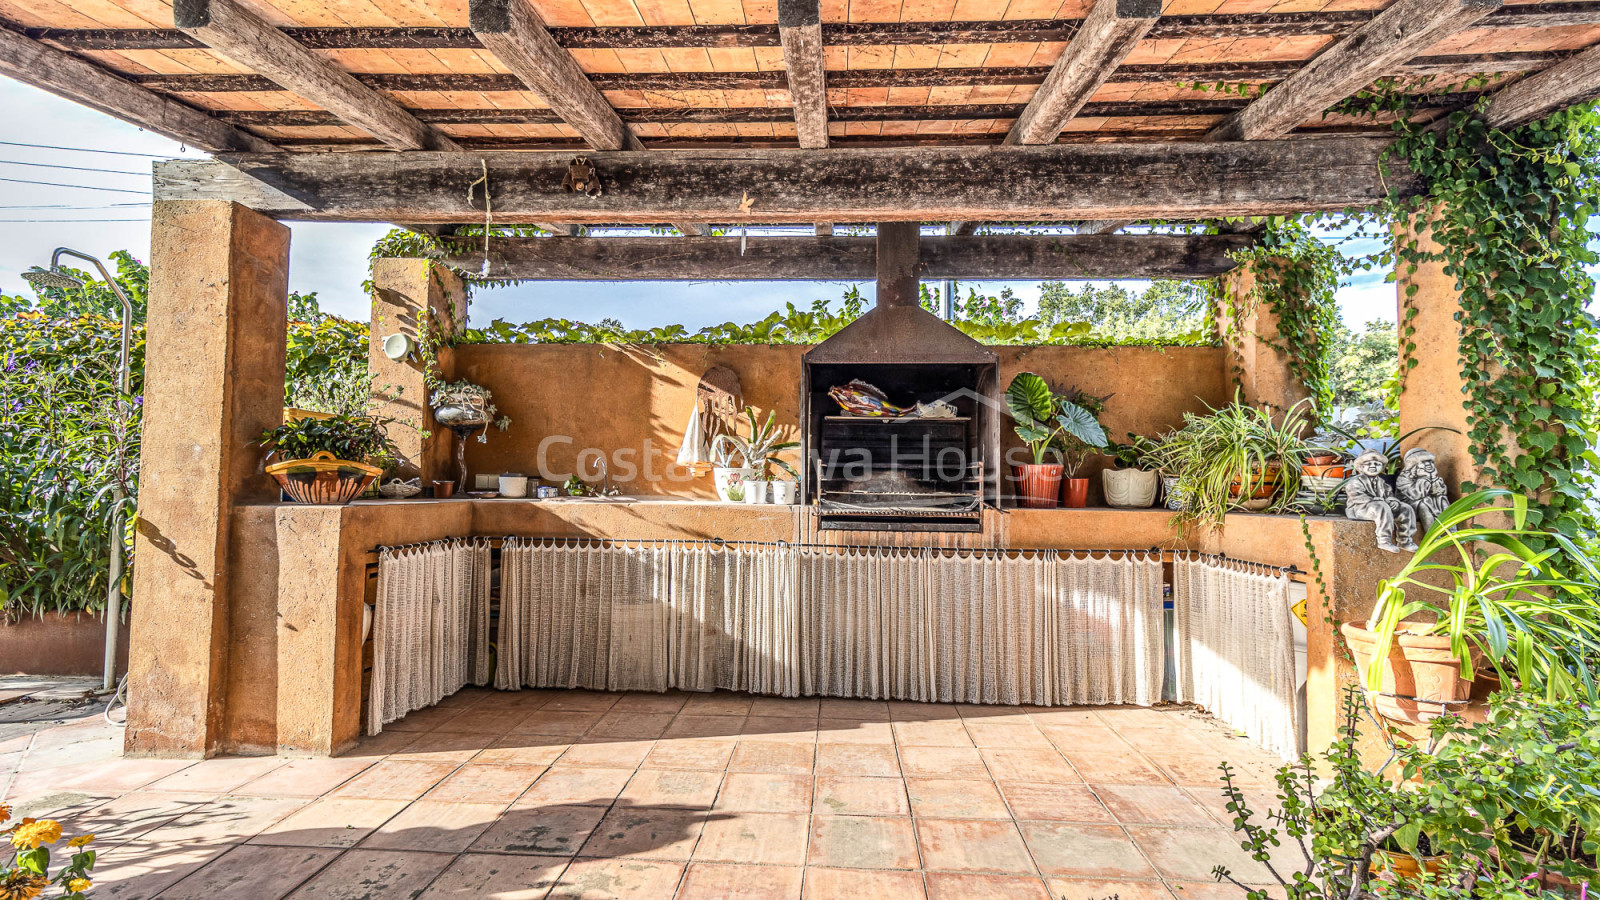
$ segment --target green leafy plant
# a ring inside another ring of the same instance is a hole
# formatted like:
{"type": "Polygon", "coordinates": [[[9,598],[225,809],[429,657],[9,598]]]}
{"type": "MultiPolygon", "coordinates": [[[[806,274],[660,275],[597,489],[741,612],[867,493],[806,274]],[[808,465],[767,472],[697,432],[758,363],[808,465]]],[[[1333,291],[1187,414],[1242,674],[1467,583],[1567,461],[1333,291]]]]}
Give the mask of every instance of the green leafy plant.
{"type": "Polygon", "coordinates": [[[1112,456],[1117,466],[1150,471],[1158,470],[1162,467],[1164,460],[1160,443],[1156,440],[1129,432],[1127,443],[1110,442],[1106,448],[1107,455],[1112,456]]]}
{"type": "MultiPolygon", "coordinates": [[[[27,900],[41,896],[42,892],[52,885],[59,887],[61,900],[81,900],[92,886],[91,875],[98,854],[87,846],[95,840],[92,834],[75,837],[66,842],[67,863],[51,875],[52,854],[49,846],[58,843],[62,836],[62,827],[56,820],[24,818],[19,822],[0,830],[0,838],[6,839],[15,852],[10,865],[0,865],[0,898],[27,900]]],[[[0,826],[10,820],[11,808],[0,803],[0,826]]]]}
{"type": "Polygon", "coordinates": [[[775,423],[775,412],[769,411],[765,420],[760,420],[752,407],[746,407],[741,411],[749,432],[746,438],[735,434],[721,434],[713,441],[712,450],[720,466],[731,467],[735,454],[749,467],[754,469],[756,478],[765,479],[770,477],[770,467],[777,467],[798,480],[799,474],[789,462],[778,456],[782,452],[798,448],[799,442],[781,440],[782,431],[775,423]]]}
{"type": "Polygon", "coordinates": [[[398,450],[384,432],[388,421],[368,416],[333,416],[326,418],[308,417],[288,422],[262,433],[259,442],[280,460],[306,459],[321,451],[330,452],[335,458],[387,467],[398,460],[398,450]]]}
{"type": "Polygon", "coordinates": [[[1243,404],[1237,393],[1233,404],[1210,410],[1208,415],[1185,414],[1185,426],[1167,435],[1160,444],[1161,469],[1177,477],[1174,492],[1188,501],[1173,521],[1184,530],[1196,526],[1220,528],[1228,511],[1239,508],[1254,495],[1275,486],[1267,511],[1284,512],[1299,492],[1301,484],[1300,468],[1314,407],[1308,399],[1275,416],[1270,410],[1243,404]]]}
{"type": "Polygon", "coordinates": [[[1089,453],[1105,447],[1108,439],[1097,418],[1104,407],[1105,398],[1094,397],[1076,389],[1058,392],[1036,373],[1023,372],[1016,375],[1007,387],[1006,398],[1010,412],[1015,420],[1014,432],[1029,446],[1034,464],[1043,464],[1052,452],[1061,459],[1067,477],[1074,477],[1089,453]]]}
{"type": "Polygon", "coordinates": [[[1590,665],[1600,657],[1600,568],[1579,543],[1557,532],[1530,527],[1529,499],[1502,489],[1471,493],[1450,505],[1430,527],[1409,561],[1396,575],[1380,581],[1377,602],[1367,622],[1377,642],[1373,661],[1364,674],[1367,685],[1381,684],[1382,665],[1402,623],[1409,630],[1450,636],[1452,653],[1461,661],[1461,677],[1471,680],[1475,675],[1474,651],[1481,651],[1505,682],[1554,698],[1580,697],[1593,702],[1600,694],[1590,665]],[[1433,618],[1431,622],[1417,623],[1419,613],[1433,618]],[[1509,527],[1490,523],[1510,517],[1509,527]]]}

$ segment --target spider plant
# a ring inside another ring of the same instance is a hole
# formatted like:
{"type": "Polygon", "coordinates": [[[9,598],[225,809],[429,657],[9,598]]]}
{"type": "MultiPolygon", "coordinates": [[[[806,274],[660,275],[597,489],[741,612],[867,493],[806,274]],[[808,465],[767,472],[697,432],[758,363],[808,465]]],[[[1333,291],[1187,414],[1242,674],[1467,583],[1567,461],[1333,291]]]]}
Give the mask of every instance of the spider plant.
{"type": "Polygon", "coordinates": [[[1107,445],[1106,435],[1097,418],[1104,407],[1105,398],[1091,396],[1075,389],[1057,393],[1041,376],[1031,372],[1023,372],[1014,377],[1006,391],[1006,398],[1011,413],[1016,421],[1015,432],[1029,446],[1035,465],[1045,464],[1048,453],[1053,451],[1061,456],[1068,477],[1074,477],[1089,453],[1107,445]]]}
{"type": "Polygon", "coordinates": [[[1270,410],[1243,404],[1236,393],[1235,402],[1204,415],[1185,414],[1185,426],[1169,435],[1160,444],[1161,469],[1178,477],[1174,491],[1189,501],[1178,514],[1177,523],[1186,528],[1196,524],[1220,528],[1228,511],[1241,507],[1255,495],[1275,487],[1267,511],[1282,512],[1300,491],[1300,462],[1306,448],[1305,437],[1315,413],[1311,400],[1303,400],[1276,417],[1270,410]]]}
{"type": "Polygon", "coordinates": [[[790,463],[778,457],[781,452],[797,448],[800,443],[793,441],[780,441],[781,429],[775,424],[775,412],[769,412],[764,422],[760,420],[753,408],[745,407],[742,412],[749,429],[748,438],[733,434],[718,435],[711,448],[719,466],[732,467],[734,455],[741,458],[745,465],[755,470],[755,477],[764,480],[769,477],[769,467],[776,466],[798,480],[799,475],[790,463]]]}
{"type": "Polygon", "coordinates": [[[1475,674],[1474,649],[1482,653],[1507,685],[1512,680],[1551,699],[1576,697],[1592,702],[1600,698],[1589,662],[1600,657],[1600,565],[1577,543],[1562,533],[1527,527],[1528,498],[1502,489],[1473,492],[1451,504],[1429,528],[1409,562],[1397,575],[1380,581],[1377,602],[1366,624],[1378,644],[1364,677],[1367,684],[1380,684],[1384,662],[1403,622],[1409,630],[1450,637],[1452,655],[1460,660],[1462,679],[1472,680],[1475,674]],[[1420,613],[1433,616],[1431,624],[1406,621],[1420,613]],[[1509,527],[1476,522],[1481,517],[1511,522],[1509,527]]]}

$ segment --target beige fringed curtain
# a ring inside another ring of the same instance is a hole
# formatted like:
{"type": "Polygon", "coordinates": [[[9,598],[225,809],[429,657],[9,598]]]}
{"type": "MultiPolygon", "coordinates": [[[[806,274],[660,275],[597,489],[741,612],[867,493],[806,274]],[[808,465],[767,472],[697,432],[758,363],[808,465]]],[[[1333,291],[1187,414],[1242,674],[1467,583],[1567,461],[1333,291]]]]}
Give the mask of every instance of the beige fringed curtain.
{"type": "Polygon", "coordinates": [[[759,693],[999,703],[1155,703],[1163,676],[1160,557],[1143,553],[1100,560],[1055,553],[1007,554],[965,550],[674,543],[642,545],[510,539],[502,555],[503,586],[497,687],[578,687],[613,690],[728,689],[759,693]]]}
{"type": "Polygon", "coordinates": [[[413,710],[432,705],[468,683],[487,684],[490,678],[490,577],[491,545],[487,539],[469,539],[382,550],[379,557],[377,599],[373,617],[372,637],[374,654],[368,706],[368,733],[375,734],[386,724],[413,710]]]}
{"type": "Polygon", "coordinates": [[[1288,761],[1299,753],[1295,708],[1295,671],[1288,575],[1280,571],[1209,557],[1189,557],[1174,561],[1175,660],[1178,701],[1196,703],[1288,761]]]}

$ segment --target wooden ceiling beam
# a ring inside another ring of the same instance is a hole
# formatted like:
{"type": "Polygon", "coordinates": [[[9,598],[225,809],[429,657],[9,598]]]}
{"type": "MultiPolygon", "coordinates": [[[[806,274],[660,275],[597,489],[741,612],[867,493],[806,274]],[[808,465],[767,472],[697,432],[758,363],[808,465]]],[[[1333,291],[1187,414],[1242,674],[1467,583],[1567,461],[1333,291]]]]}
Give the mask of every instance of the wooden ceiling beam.
{"type": "Polygon", "coordinates": [[[497,223],[654,223],[683,220],[740,223],[787,223],[889,221],[1077,221],[1099,218],[1161,219],[1283,214],[1370,205],[1394,190],[1416,190],[1418,181],[1407,171],[1379,172],[1385,138],[1321,138],[1231,143],[1084,144],[1031,147],[915,147],[891,150],[876,149],[590,152],[603,192],[593,197],[563,189],[571,152],[228,154],[213,163],[173,161],[156,165],[157,199],[229,199],[285,219],[451,223],[481,220],[482,211],[468,199],[468,186],[488,171],[497,223]]]}
{"type": "Polygon", "coordinates": [[[173,9],[175,24],[180,30],[219,53],[313,103],[394,148],[402,150],[459,150],[452,140],[417,119],[393,101],[365,85],[336,65],[306,48],[234,0],[174,0],[173,9]]]}
{"type": "Polygon", "coordinates": [[[1589,49],[1553,67],[1521,79],[1495,93],[1483,113],[1483,118],[1493,128],[1512,128],[1544,117],[1560,109],[1600,97],[1600,45],[1589,49]]]}
{"type": "Polygon", "coordinates": [[[1320,115],[1335,103],[1370,85],[1394,67],[1487,17],[1501,6],[1501,0],[1397,0],[1376,17],[1317,56],[1299,70],[1213,129],[1207,136],[1208,141],[1262,140],[1280,137],[1320,115]]]}
{"type": "Polygon", "coordinates": [[[1006,136],[1004,143],[1033,145],[1054,143],[1068,121],[1077,114],[1150,30],[1160,16],[1162,0],[1096,0],[1079,29],[1006,136]]]}
{"type": "MultiPolygon", "coordinates": [[[[576,131],[592,148],[603,151],[641,151],[644,146],[590,80],[569,52],[556,43],[540,15],[527,0],[469,0],[469,24],[478,41],[549,106],[551,110],[576,131]]],[[[703,235],[705,227],[696,222],[679,222],[674,225],[687,236],[703,235]]]]}
{"type": "Polygon", "coordinates": [[[828,146],[828,107],[826,89],[827,78],[824,57],[819,0],[778,0],[779,27],[789,91],[799,146],[804,149],[820,149],[828,146]]]}
{"type": "Polygon", "coordinates": [[[0,74],[96,110],[187,145],[210,152],[244,151],[269,152],[278,149],[274,144],[250,134],[189,105],[151,91],[91,63],[8,30],[0,29],[0,74]]]}
{"type": "MultiPolygon", "coordinates": [[[[784,237],[754,236],[697,238],[609,237],[585,238],[503,238],[489,242],[490,278],[512,280],[646,281],[755,280],[868,280],[875,277],[875,237],[784,237]]],[[[973,279],[1210,278],[1236,266],[1230,254],[1248,247],[1254,239],[1244,236],[1176,236],[1164,235],[1062,236],[1005,235],[977,237],[923,237],[920,242],[923,277],[973,279]]],[[[477,272],[484,256],[475,244],[443,258],[447,264],[477,272]]]]}

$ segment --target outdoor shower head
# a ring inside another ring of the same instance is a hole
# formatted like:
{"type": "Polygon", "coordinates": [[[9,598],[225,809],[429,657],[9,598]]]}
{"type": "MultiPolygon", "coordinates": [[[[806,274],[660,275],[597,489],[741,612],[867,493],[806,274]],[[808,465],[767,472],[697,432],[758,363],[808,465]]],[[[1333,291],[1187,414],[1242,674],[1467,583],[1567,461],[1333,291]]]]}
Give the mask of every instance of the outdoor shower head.
{"type": "Polygon", "coordinates": [[[84,285],[81,280],[64,272],[58,265],[47,269],[35,265],[20,276],[38,289],[51,288],[66,290],[81,289],[84,285]]]}

